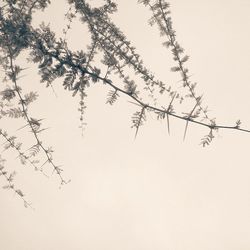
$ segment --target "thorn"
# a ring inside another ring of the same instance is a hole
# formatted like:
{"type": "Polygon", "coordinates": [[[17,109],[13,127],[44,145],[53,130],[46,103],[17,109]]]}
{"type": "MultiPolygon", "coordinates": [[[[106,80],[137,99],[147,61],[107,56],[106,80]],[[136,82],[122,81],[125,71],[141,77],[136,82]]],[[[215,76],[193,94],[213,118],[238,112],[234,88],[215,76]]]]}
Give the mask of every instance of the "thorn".
{"type": "Polygon", "coordinates": [[[141,105],[137,103],[131,101],[127,101],[130,103],[141,107],[141,105]]]}
{"type": "Polygon", "coordinates": [[[168,133],[170,136],[170,128],[169,119],[169,115],[167,113],[167,123],[168,133]]]}
{"type": "Polygon", "coordinates": [[[184,134],[183,141],[185,141],[185,139],[187,131],[188,125],[188,120],[186,123],[184,134]]]}

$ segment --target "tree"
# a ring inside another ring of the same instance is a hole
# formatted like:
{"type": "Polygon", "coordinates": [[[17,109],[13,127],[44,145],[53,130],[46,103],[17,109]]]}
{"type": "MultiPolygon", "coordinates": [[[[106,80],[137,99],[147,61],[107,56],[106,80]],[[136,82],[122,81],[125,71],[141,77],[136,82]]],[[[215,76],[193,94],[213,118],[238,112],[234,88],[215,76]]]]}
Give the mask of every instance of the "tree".
{"type": "MultiPolygon", "coordinates": [[[[203,105],[202,98],[196,91],[196,83],[192,81],[187,64],[189,57],[179,43],[173,26],[170,9],[170,4],[163,0],[152,1],[148,0],[141,0],[137,2],[145,6],[152,15],[148,24],[157,26],[161,35],[165,40],[163,44],[172,54],[173,64],[170,70],[177,73],[181,78],[178,84],[168,84],[158,79],[148,68],[132,44],[112,20],[112,14],[117,11],[117,4],[110,0],[106,0],[101,6],[95,7],[83,0],[68,0],[69,8],[65,15],[65,28],[63,32],[63,36],[59,37],[46,23],[41,23],[38,29],[34,27],[33,16],[38,12],[48,8],[50,0],[3,0],[0,7],[0,40],[1,52],[0,63],[4,77],[1,87],[0,120],[18,119],[22,121],[21,129],[28,128],[32,135],[34,141],[27,147],[26,138],[20,138],[10,134],[8,130],[1,127],[0,134],[4,143],[4,150],[15,150],[22,164],[31,166],[45,175],[44,166],[49,165],[54,173],[58,176],[62,185],[68,182],[62,175],[62,169],[54,161],[52,148],[42,141],[42,133],[47,129],[43,125],[43,119],[39,118],[39,114],[30,114],[31,104],[39,98],[46,98],[31,90],[27,90],[19,82],[26,68],[19,62],[20,58],[26,58],[30,64],[36,65],[42,83],[53,90],[53,82],[59,78],[62,83],[63,88],[71,92],[73,97],[79,98],[80,127],[83,131],[85,124],[84,117],[88,89],[97,84],[109,88],[106,103],[112,105],[123,96],[129,97],[131,103],[137,107],[137,111],[132,115],[132,126],[135,130],[135,137],[137,136],[140,128],[146,121],[149,114],[155,115],[158,120],[166,120],[168,130],[170,134],[170,118],[182,120],[185,124],[183,140],[185,139],[189,124],[196,124],[207,128],[208,132],[201,140],[202,147],[209,145],[214,137],[214,132],[223,129],[228,129],[246,132],[250,131],[240,127],[242,121],[238,120],[234,125],[223,125],[217,124],[215,119],[210,117],[207,107],[203,105]],[[90,42],[85,49],[75,51],[71,48],[67,40],[73,22],[78,19],[87,28],[90,42]]],[[[30,205],[25,199],[22,191],[14,186],[13,180],[15,172],[9,173],[6,169],[6,161],[2,153],[0,160],[0,174],[5,178],[7,183],[4,188],[11,189],[23,199],[25,207],[30,205]]]]}

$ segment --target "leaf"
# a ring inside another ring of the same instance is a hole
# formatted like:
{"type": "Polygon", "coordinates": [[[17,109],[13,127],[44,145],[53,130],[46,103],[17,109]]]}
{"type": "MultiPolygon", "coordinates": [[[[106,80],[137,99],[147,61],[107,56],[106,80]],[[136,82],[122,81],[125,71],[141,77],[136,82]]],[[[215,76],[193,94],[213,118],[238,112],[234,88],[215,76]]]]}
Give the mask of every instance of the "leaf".
{"type": "Polygon", "coordinates": [[[35,156],[39,153],[40,149],[40,145],[38,144],[33,145],[29,150],[30,154],[30,157],[34,157],[35,156]]]}
{"type": "Polygon", "coordinates": [[[146,107],[147,106],[143,106],[141,110],[142,111],[139,111],[135,112],[133,116],[132,115],[132,119],[133,125],[131,126],[132,128],[135,127],[136,129],[135,138],[136,138],[138,133],[139,127],[143,125],[144,121],[146,121],[145,111],[146,107]]]}
{"type": "Polygon", "coordinates": [[[209,133],[210,134],[205,135],[201,140],[201,143],[200,143],[203,147],[207,146],[211,143],[214,138],[214,137],[213,133],[212,128],[209,133]]]}
{"type": "Polygon", "coordinates": [[[20,108],[12,108],[10,109],[5,111],[5,114],[9,116],[11,118],[19,118],[24,116],[24,114],[20,108]]]}
{"type": "Polygon", "coordinates": [[[0,92],[1,97],[2,95],[2,100],[5,100],[9,101],[15,97],[16,95],[14,90],[10,88],[6,88],[6,89],[0,92]]]}
{"type": "Polygon", "coordinates": [[[66,89],[71,90],[76,77],[75,76],[73,73],[68,73],[70,74],[67,74],[65,78],[63,83],[64,89],[66,89]]]}
{"type": "Polygon", "coordinates": [[[186,62],[187,60],[188,62],[189,56],[187,55],[185,55],[181,60],[182,63],[186,62]]]}
{"type": "Polygon", "coordinates": [[[29,93],[24,95],[25,106],[26,105],[28,105],[37,99],[38,95],[36,92],[31,92],[33,91],[29,92],[29,93]]]}
{"type": "Polygon", "coordinates": [[[19,190],[15,190],[15,191],[19,196],[23,197],[24,195],[21,190],[17,189],[19,190]]]}
{"type": "Polygon", "coordinates": [[[237,129],[240,128],[241,122],[242,121],[238,120],[236,122],[236,126],[235,126],[237,129]]]}
{"type": "Polygon", "coordinates": [[[116,102],[118,97],[119,97],[119,93],[118,95],[117,90],[113,91],[112,89],[110,92],[109,90],[108,97],[108,98],[106,102],[107,103],[111,105],[112,105],[116,102]]]}
{"type": "Polygon", "coordinates": [[[101,72],[101,70],[95,67],[94,67],[93,71],[93,75],[91,75],[92,80],[93,82],[97,82],[99,80],[99,76],[101,72]]]}
{"type": "Polygon", "coordinates": [[[172,72],[176,72],[181,70],[180,67],[176,66],[174,67],[172,67],[171,70],[172,72]]]}

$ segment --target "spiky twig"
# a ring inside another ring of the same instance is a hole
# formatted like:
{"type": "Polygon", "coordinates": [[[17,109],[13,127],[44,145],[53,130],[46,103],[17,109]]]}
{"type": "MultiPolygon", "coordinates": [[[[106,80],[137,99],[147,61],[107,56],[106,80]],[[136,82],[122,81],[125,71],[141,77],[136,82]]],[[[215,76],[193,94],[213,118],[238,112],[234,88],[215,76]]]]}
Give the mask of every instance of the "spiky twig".
{"type": "Polygon", "coordinates": [[[13,54],[10,47],[9,48],[9,52],[10,68],[11,72],[10,77],[15,86],[15,90],[19,98],[22,111],[27,122],[33,134],[37,144],[43,151],[44,152],[47,159],[46,162],[48,162],[53,168],[53,172],[57,172],[55,173],[60,177],[61,183],[62,184],[68,183],[63,179],[63,178],[61,174],[61,169],[57,166],[55,164],[52,159],[51,151],[49,149],[45,149],[45,148],[42,143],[38,136],[38,133],[37,126],[40,127],[40,124],[37,124],[34,119],[30,118],[27,112],[27,107],[23,98],[19,87],[17,83],[16,73],[13,61],[13,54]]]}
{"type": "Polygon", "coordinates": [[[0,175],[4,176],[8,184],[2,187],[5,189],[10,189],[14,191],[14,193],[18,195],[23,201],[26,208],[29,207],[33,209],[34,211],[34,209],[31,205],[31,203],[27,202],[27,201],[24,197],[24,196],[23,192],[19,189],[17,189],[13,183],[13,179],[16,173],[17,172],[11,172],[13,173],[9,174],[8,173],[5,169],[4,164],[5,160],[0,156],[0,175]]]}

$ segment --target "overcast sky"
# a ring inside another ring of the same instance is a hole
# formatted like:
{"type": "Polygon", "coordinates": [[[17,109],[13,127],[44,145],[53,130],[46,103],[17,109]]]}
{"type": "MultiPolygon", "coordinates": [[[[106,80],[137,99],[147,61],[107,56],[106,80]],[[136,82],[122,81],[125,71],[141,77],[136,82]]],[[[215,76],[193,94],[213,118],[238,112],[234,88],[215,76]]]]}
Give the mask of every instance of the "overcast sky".
{"type": "MultiPolygon", "coordinates": [[[[44,118],[44,127],[50,127],[44,136],[44,141],[55,149],[54,160],[63,166],[65,179],[72,179],[69,184],[59,188],[59,180],[54,175],[48,179],[28,168],[21,167],[13,151],[11,164],[17,169],[16,185],[24,191],[27,200],[31,201],[35,210],[25,209],[21,201],[9,191],[0,189],[0,248],[6,250],[175,250],[250,250],[250,175],[249,152],[250,134],[234,131],[220,131],[210,146],[203,149],[199,144],[201,138],[209,131],[196,125],[189,125],[186,141],[182,141],[185,122],[171,120],[171,136],[168,135],[165,121],[160,122],[149,116],[148,121],[141,129],[134,141],[134,131],[131,127],[131,116],[136,109],[125,97],[121,97],[117,103],[111,107],[105,104],[107,91],[101,84],[89,89],[85,121],[88,122],[82,138],[79,127],[78,101],[60,87],[60,80],[53,84],[58,97],[40,83],[35,71],[30,70],[22,79],[22,83],[30,88],[39,90],[40,96],[33,110],[39,117],[44,118]]],[[[177,38],[190,57],[189,66],[193,81],[198,83],[197,89],[204,97],[204,104],[208,106],[212,117],[216,117],[219,124],[234,125],[236,120],[241,119],[243,127],[250,129],[249,109],[250,105],[250,46],[250,1],[244,0],[170,0],[174,28],[177,32],[177,38]]],[[[113,19],[141,54],[145,63],[157,76],[165,81],[172,78],[169,68],[171,61],[168,51],[162,47],[157,28],[147,26],[147,20],[150,16],[149,10],[131,0],[117,0],[119,11],[114,15],[113,19]]],[[[51,27],[59,32],[65,27],[63,19],[68,7],[64,0],[53,0],[51,6],[42,14],[36,15],[35,26],[43,20],[50,23],[51,27]]],[[[72,46],[79,50],[87,38],[86,30],[76,21],[69,35],[72,46]]],[[[7,125],[10,131],[20,136],[25,132],[17,131],[14,119],[7,125]]],[[[4,179],[0,177],[0,185],[5,185],[4,179]]],[[[89,0],[90,4],[102,1],[89,0]]]]}

